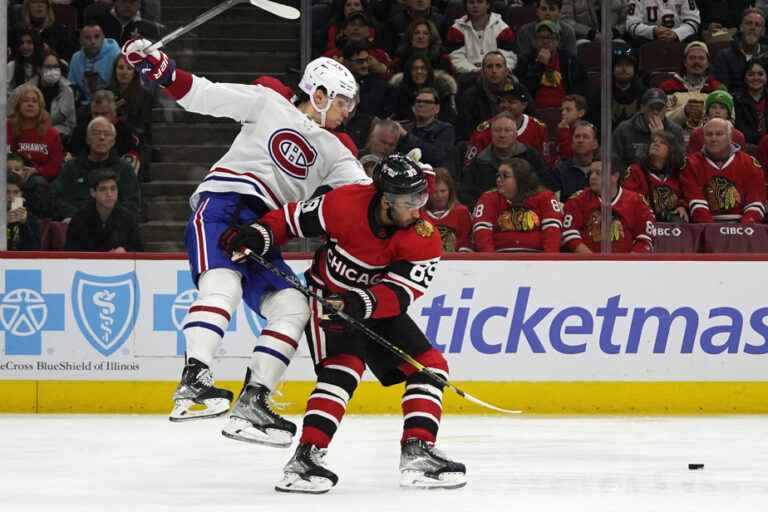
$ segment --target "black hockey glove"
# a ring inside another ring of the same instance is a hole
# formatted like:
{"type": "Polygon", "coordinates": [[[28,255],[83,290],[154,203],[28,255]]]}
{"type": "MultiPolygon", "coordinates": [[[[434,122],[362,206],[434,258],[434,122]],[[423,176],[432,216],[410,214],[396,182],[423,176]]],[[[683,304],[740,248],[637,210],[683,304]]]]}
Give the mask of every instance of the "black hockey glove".
{"type": "MultiPolygon", "coordinates": [[[[349,331],[353,326],[334,313],[341,311],[355,320],[362,321],[370,315],[369,311],[366,307],[366,299],[364,299],[363,294],[368,296],[367,292],[361,290],[361,293],[353,292],[347,292],[343,294],[332,294],[326,298],[332,308],[324,307],[324,313],[319,325],[328,331],[338,333],[344,333],[349,331]]],[[[372,305],[370,309],[372,312],[372,305]]]]}
{"type": "Polygon", "coordinates": [[[258,223],[249,225],[233,226],[225,230],[219,238],[219,247],[232,256],[246,248],[258,255],[263,256],[269,251],[273,243],[273,236],[271,231],[268,227],[258,223]]]}

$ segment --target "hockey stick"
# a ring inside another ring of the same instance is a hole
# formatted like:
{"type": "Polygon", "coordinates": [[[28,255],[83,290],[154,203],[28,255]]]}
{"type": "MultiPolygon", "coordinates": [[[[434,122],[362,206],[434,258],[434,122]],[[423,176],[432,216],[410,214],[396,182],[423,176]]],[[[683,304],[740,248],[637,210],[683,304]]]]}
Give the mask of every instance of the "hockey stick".
{"type": "Polygon", "coordinates": [[[146,54],[156,49],[160,48],[183,35],[227,10],[239,4],[247,3],[260,8],[277,16],[286,19],[292,20],[300,18],[300,12],[293,7],[268,0],[225,0],[225,1],[203,13],[189,23],[178,28],[144,50],[146,54]]]}
{"type": "MultiPolygon", "coordinates": [[[[370,338],[408,363],[440,385],[448,387],[461,397],[476,404],[498,412],[509,414],[521,414],[521,410],[507,410],[483,401],[460,389],[438,374],[429,369],[409,354],[390,342],[361,322],[340,310],[335,314],[354,327],[360,330],[370,338]]],[[[307,296],[313,298],[326,308],[335,309],[331,303],[302,284],[295,275],[287,273],[277,268],[269,261],[247,249],[233,255],[233,262],[247,258],[259,264],[274,274],[282,278],[292,286],[307,296]]]]}

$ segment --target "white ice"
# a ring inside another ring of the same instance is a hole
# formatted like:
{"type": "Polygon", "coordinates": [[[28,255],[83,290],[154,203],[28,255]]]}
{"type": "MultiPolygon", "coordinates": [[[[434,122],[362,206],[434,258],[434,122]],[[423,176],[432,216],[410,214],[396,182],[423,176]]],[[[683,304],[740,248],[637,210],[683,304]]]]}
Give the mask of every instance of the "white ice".
{"type": "Polygon", "coordinates": [[[174,424],[159,416],[0,415],[0,511],[101,511],[265,511],[284,512],[407,511],[430,512],[468,511],[711,512],[760,512],[768,510],[768,417],[521,417],[517,418],[446,416],[438,445],[451,457],[468,465],[468,484],[463,490],[407,491],[398,488],[398,474],[400,417],[347,416],[328,454],[329,466],[340,475],[339,485],[326,495],[315,496],[278,494],[272,489],[292,451],[251,445],[222,438],[219,432],[225,419],[174,424]],[[688,463],[705,463],[703,471],[689,471],[688,463]]]}

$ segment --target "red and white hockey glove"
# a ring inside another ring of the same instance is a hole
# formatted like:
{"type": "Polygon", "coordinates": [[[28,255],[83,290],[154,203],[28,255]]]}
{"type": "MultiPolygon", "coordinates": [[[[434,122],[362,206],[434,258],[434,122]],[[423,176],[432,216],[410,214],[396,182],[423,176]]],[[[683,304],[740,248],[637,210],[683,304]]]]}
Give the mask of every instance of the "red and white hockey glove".
{"type": "Polygon", "coordinates": [[[144,51],[154,43],[146,39],[130,39],[122,46],[122,52],[126,60],[136,71],[142,83],[145,87],[150,86],[153,81],[165,87],[169,86],[175,79],[175,74],[176,66],[175,61],[162,51],[155,49],[146,54],[144,51]]]}

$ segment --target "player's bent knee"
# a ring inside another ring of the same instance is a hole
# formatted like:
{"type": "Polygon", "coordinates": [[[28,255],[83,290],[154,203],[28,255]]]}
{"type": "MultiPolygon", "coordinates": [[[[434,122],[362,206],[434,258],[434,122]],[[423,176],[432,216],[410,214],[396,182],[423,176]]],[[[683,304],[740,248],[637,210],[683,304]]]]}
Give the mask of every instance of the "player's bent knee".
{"type": "Polygon", "coordinates": [[[308,302],[305,296],[297,290],[293,289],[284,289],[278,291],[272,292],[265,296],[261,305],[261,311],[263,315],[267,320],[267,324],[270,329],[288,334],[298,340],[309,318],[310,314],[308,302]]]}
{"type": "Polygon", "coordinates": [[[237,307],[242,296],[242,291],[241,276],[239,272],[225,268],[215,268],[207,271],[200,276],[198,283],[199,294],[198,297],[198,302],[205,301],[215,302],[231,311],[237,307]]]}
{"type": "Polygon", "coordinates": [[[415,359],[425,366],[432,369],[441,370],[447,375],[449,373],[449,369],[447,361],[443,355],[439,351],[434,348],[431,348],[415,357],[417,358],[415,359]]]}

